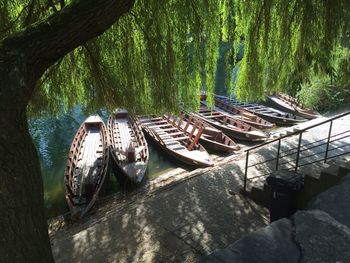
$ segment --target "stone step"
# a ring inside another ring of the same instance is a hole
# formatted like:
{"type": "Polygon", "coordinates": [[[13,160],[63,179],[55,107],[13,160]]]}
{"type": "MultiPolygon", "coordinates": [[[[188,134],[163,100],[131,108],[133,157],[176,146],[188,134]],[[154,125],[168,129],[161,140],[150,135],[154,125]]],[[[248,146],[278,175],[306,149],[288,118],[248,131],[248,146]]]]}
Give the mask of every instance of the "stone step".
{"type": "Polygon", "coordinates": [[[289,135],[300,130],[299,128],[291,127],[289,128],[287,128],[279,131],[279,132],[273,133],[272,132],[271,137],[274,139],[278,138],[282,136],[289,135]]]}
{"type": "MultiPolygon", "coordinates": [[[[330,159],[327,163],[321,162],[317,162],[312,164],[299,167],[298,172],[304,175],[304,187],[297,195],[297,205],[299,209],[303,208],[318,194],[337,184],[343,176],[350,172],[350,156],[348,157],[344,157],[339,160],[337,159],[330,159]]],[[[268,206],[271,194],[271,189],[265,182],[267,176],[259,177],[248,182],[246,195],[257,203],[268,206]]],[[[251,175],[257,176],[267,169],[254,169],[251,175]]],[[[290,166],[282,168],[293,171],[294,167],[290,166]]]]}
{"type": "Polygon", "coordinates": [[[350,172],[350,161],[346,162],[341,161],[338,165],[339,165],[338,176],[344,177],[345,176],[350,172]]]}
{"type": "Polygon", "coordinates": [[[268,207],[269,202],[271,193],[270,191],[270,187],[265,183],[265,179],[261,180],[257,180],[249,183],[247,188],[246,195],[247,196],[255,202],[263,205],[267,207],[268,207]]]}

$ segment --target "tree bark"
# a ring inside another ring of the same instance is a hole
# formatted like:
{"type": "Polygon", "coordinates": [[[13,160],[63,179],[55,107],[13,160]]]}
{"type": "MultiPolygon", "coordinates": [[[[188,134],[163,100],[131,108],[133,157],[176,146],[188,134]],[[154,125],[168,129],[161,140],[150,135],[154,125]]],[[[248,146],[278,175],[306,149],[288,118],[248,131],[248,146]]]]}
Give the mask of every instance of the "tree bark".
{"type": "Polygon", "coordinates": [[[53,262],[52,257],[46,222],[43,197],[43,187],[38,156],[28,131],[26,115],[16,115],[9,112],[5,117],[2,111],[2,118],[0,124],[0,209],[1,213],[0,218],[0,262],[53,262]]]}
{"type": "Polygon", "coordinates": [[[135,0],[79,0],[66,7],[43,22],[33,25],[18,33],[0,42],[0,163],[0,262],[53,262],[46,221],[43,197],[43,187],[38,156],[28,131],[26,112],[26,108],[37,82],[45,70],[66,54],[87,41],[101,34],[106,30],[125,13],[129,11],[135,0]]]}

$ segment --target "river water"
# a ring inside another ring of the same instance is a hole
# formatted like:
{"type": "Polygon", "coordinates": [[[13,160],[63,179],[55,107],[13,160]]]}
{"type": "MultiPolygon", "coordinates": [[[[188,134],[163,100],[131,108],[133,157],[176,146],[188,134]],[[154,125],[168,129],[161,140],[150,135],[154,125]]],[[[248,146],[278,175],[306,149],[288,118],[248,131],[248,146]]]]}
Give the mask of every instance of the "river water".
{"type": "MultiPolygon", "coordinates": [[[[44,187],[44,195],[46,210],[46,214],[48,218],[53,217],[68,212],[68,207],[64,195],[63,175],[67,160],[67,155],[73,138],[77,130],[87,116],[78,108],[67,113],[57,117],[51,116],[32,119],[29,122],[30,132],[37,149],[40,160],[44,187]]],[[[150,156],[147,173],[143,182],[157,177],[165,172],[178,167],[178,164],[171,162],[160,150],[149,143],[150,156]]],[[[114,175],[110,174],[106,183],[104,195],[109,195],[117,192],[126,190],[125,185],[121,186],[114,175]]],[[[96,112],[106,121],[108,116],[104,111],[96,112]]]]}

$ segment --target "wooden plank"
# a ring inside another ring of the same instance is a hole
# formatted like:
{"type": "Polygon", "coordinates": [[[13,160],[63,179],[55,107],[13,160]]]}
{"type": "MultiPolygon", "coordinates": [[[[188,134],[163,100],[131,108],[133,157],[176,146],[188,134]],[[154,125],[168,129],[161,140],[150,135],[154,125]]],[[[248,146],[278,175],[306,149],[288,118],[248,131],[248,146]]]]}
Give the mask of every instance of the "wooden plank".
{"type": "Polygon", "coordinates": [[[197,128],[198,124],[196,122],[192,127],[192,131],[191,131],[189,136],[191,139],[194,133],[197,128]]]}
{"type": "Polygon", "coordinates": [[[226,117],[226,115],[220,114],[216,115],[206,116],[203,117],[206,119],[208,119],[222,117],[226,117]]]}
{"type": "Polygon", "coordinates": [[[174,127],[172,128],[161,129],[161,131],[165,131],[165,132],[173,130],[177,130],[179,129],[174,127]]]}
{"type": "Polygon", "coordinates": [[[161,125],[151,125],[146,127],[153,128],[157,128],[166,127],[173,126],[170,124],[165,124],[161,125]]]}
{"type": "Polygon", "coordinates": [[[182,140],[189,139],[189,137],[188,136],[184,136],[182,137],[178,137],[170,139],[162,140],[165,142],[177,141],[182,140]]]}
{"type": "Polygon", "coordinates": [[[187,148],[190,152],[193,148],[197,143],[200,137],[201,136],[204,129],[203,125],[199,130],[197,134],[194,139],[188,147],[189,148],[187,148]]]}
{"type": "Polygon", "coordinates": [[[145,122],[154,121],[161,120],[164,118],[160,117],[154,117],[156,118],[152,118],[140,119],[141,124],[142,123],[145,122]]]}
{"type": "Polygon", "coordinates": [[[180,118],[178,123],[177,126],[178,127],[180,128],[183,121],[186,115],[186,113],[183,113],[180,118]]]}
{"type": "Polygon", "coordinates": [[[165,120],[158,120],[160,121],[155,121],[143,122],[142,124],[146,125],[160,123],[167,123],[167,121],[165,120]]]}
{"type": "Polygon", "coordinates": [[[184,134],[184,133],[180,131],[178,132],[172,132],[166,133],[166,135],[173,136],[177,135],[184,134]]]}
{"type": "Polygon", "coordinates": [[[191,122],[193,118],[194,117],[190,116],[189,117],[187,121],[187,123],[184,128],[184,131],[187,131],[187,129],[191,122]]]}

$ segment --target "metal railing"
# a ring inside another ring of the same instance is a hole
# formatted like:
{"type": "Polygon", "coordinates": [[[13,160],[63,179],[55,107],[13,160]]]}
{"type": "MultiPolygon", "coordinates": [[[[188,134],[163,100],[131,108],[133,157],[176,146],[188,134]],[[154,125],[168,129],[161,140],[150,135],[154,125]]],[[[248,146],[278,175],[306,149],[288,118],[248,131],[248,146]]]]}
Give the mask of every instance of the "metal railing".
{"type": "Polygon", "coordinates": [[[278,170],[283,165],[290,165],[296,173],[300,167],[321,161],[325,162],[329,159],[337,157],[342,155],[349,154],[349,151],[347,151],[330,156],[330,152],[350,146],[350,144],[342,145],[338,147],[330,147],[331,143],[334,143],[346,138],[350,137],[350,130],[343,131],[332,135],[333,123],[334,121],[350,114],[350,111],[338,115],[321,122],[287,134],[280,137],[255,146],[245,150],[246,154],[245,168],[244,177],[243,192],[246,193],[248,180],[249,181],[257,178],[266,176],[268,174],[260,174],[260,175],[248,178],[248,169],[252,167],[256,167],[259,165],[275,162],[274,170],[278,170]],[[275,157],[268,159],[249,165],[249,157],[251,152],[256,151],[261,148],[272,144],[277,142],[277,149],[275,157]],[[326,123],[329,123],[328,136],[324,138],[303,144],[302,143],[302,137],[304,133],[310,130],[326,123]],[[296,135],[299,135],[297,146],[287,150],[282,153],[281,150],[281,142],[285,139],[296,135]],[[319,147],[321,148],[325,146],[326,149],[315,153],[315,152],[305,156],[301,156],[300,154],[319,147]],[[294,155],[296,155],[295,159],[282,162],[283,159],[289,158],[294,155]],[[321,158],[313,161],[307,159],[321,155],[321,158]],[[304,163],[300,164],[303,159],[304,163]]]}

